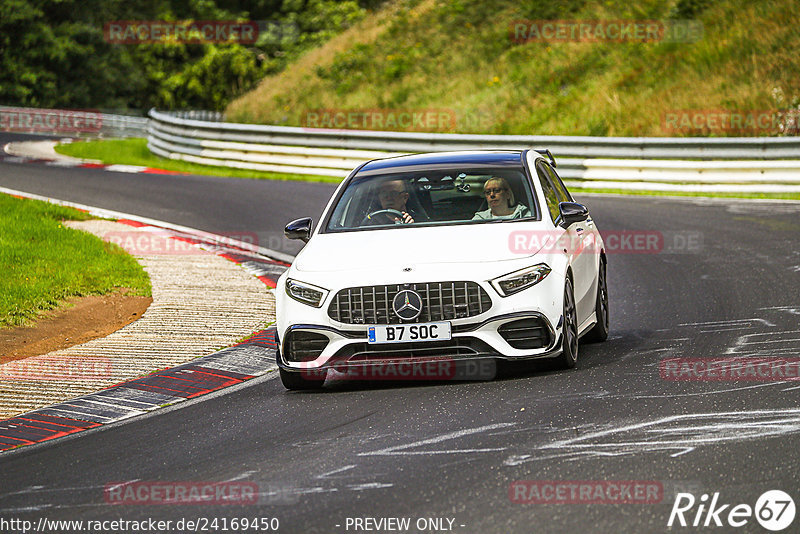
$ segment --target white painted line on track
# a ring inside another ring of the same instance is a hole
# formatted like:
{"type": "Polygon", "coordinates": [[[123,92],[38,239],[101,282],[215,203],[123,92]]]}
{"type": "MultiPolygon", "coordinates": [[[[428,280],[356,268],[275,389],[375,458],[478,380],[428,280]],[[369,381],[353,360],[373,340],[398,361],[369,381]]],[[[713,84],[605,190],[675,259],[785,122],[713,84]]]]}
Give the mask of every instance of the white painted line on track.
{"type": "Polygon", "coordinates": [[[738,325],[745,325],[749,326],[751,322],[758,322],[763,324],[766,326],[774,327],[776,325],[762,318],[748,318],[746,319],[741,319],[722,321],[699,322],[681,323],[677,326],[700,326],[698,327],[707,326],[711,327],[714,326],[721,326],[719,327],[738,325]]]}
{"type": "Polygon", "coordinates": [[[356,467],[356,464],[352,464],[321,474],[316,476],[315,478],[322,479],[329,477],[332,475],[340,473],[346,471],[350,470],[356,467]]]}
{"type": "Polygon", "coordinates": [[[140,173],[148,169],[146,168],[148,167],[132,165],[116,164],[105,166],[105,170],[114,172],[133,173],[140,173]]]}
{"type": "Polygon", "coordinates": [[[785,409],[761,410],[735,412],[701,413],[676,415],[589,433],[578,437],[560,440],[536,447],[541,451],[549,451],[544,457],[531,454],[511,455],[503,463],[507,466],[515,466],[529,461],[549,459],[564,459],[582,456],[595,457],[620,456],[653,452],[665,452],[674,457],[688,453],[700,446],[783,436],[800,432],[800,409],[789,408],[785,409]],[[551,449],[558,451],[550,454],[551,449]],[[682,426],[666,426],[676,424],[682,426]]]}
{"type": "Polygon", "coordinates": [[[348,485],[347,489],[354,491],[360,491],[374,489],[380,489],[393,487],[395,485],[390,483],[385,483],[373,482],[371,483],[367,483],[355,485],[348,485]]]}
{"type": "Polygon", "coordinates": [[[375,451],[358,453],[358,456],[404,455],[447,454],[482,452],[495,452],[505,450],[505,447],[499,448],[473,449],[438,450],[430,451],[406,451],[406,449],[427,445],[439,443],[445,441],[459,438],[464,436],[481,433],[491,430],[513,426],[517,423],[498,423],[480,427],[455,431],[431,438],[410,443],[386,448],[375,451]]]}

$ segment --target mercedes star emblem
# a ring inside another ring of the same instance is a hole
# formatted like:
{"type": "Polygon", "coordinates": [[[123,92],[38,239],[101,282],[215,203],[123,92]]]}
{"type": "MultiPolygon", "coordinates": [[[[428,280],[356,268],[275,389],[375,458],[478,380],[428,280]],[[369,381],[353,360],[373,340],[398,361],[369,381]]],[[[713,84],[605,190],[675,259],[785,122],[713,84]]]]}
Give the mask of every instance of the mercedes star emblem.
{"type": "Polygon", "coordinates": [[[407,321],[415,319],[421,314],[422,308],[422,300],[419,294],[412,290],[402,290],[396,294],[393,300],[393,312],[401,319],[407,321]]]}

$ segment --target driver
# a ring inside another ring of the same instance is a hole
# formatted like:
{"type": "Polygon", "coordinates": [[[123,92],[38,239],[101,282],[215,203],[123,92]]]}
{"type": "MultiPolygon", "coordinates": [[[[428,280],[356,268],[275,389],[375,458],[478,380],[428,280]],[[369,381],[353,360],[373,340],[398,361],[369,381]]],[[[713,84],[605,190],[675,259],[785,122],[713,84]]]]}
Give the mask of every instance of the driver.
{"type": "Polygon", "coordinates": [[[393,213],[383,213],[375,216],[376,224],[384,224],[400,222],[407,224],[414,223],[416,215],[413,210],[407,208],[406,204],[410,195],[406,190],[404,181],[399,179],[394,180],[388,180],[380,185],[378,191],[378,197],[382,210],[390,209],[398,211],[402,214],[402,218],[393,213]]]}

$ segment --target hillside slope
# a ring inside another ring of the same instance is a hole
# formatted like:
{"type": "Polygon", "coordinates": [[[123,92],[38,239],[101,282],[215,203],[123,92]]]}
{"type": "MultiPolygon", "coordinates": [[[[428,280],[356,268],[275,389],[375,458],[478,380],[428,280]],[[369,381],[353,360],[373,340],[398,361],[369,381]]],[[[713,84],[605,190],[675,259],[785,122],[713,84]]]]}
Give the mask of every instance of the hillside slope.
{"type": "Polygon", "coordinates": [[[747,121],[763,119],[763,111],[800,109],[800,13],[794,0],[675,0],[668,2],[641,0],[635,7],[622,2],[499,0],[394,0],[338,37],[304,55],[279,74],[264,78],[257,88],[232,103],[227,110],[229,121],[303,126],[338,124],[317,120],[328,111],[369,112],[375,121],[343,120],[337,126],[385,129],[510,134],[642,136],[677,135],[778,135],[786,118],[753,125],[747,121]],[[603,37],[584,42],[568,38],[514,40],[514,22],[548,19],[605,24],[606,29],[615,21],[662,21],[681,18],[703,29],[697,39],[616,40],[603,37]],[[429,110],[445,118],[421,126],[419,122],[394,126],[393,119],[429,110]],[[730,112],[743,121],[741,129],[725,127],[730,112]]]}

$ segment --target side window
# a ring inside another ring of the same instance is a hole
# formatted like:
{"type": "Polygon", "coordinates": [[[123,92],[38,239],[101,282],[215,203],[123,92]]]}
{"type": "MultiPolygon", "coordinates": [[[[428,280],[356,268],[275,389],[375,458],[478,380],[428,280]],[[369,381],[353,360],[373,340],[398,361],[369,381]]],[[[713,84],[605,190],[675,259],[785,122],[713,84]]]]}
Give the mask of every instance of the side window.
{"type": "Polygon", "coordinates": [[[558,218],[560,214],[558,205],[560,201],[557,192],[545,170],[543,170],[544,165],[540,163],[536,165],[537,175],[542,187],[547,205],[547,207],[553,221],[554,221],[558,218]]]}
{"type": "Polygon", "coordinates": [[[550,178],[550,179],[554,186],[558,197],[560,202],[571,202],[573,201],[570,194],[569,194],[560,178],[552,167],[545,163],[541,165],[545,168],[545,169],[550,178]]]}

